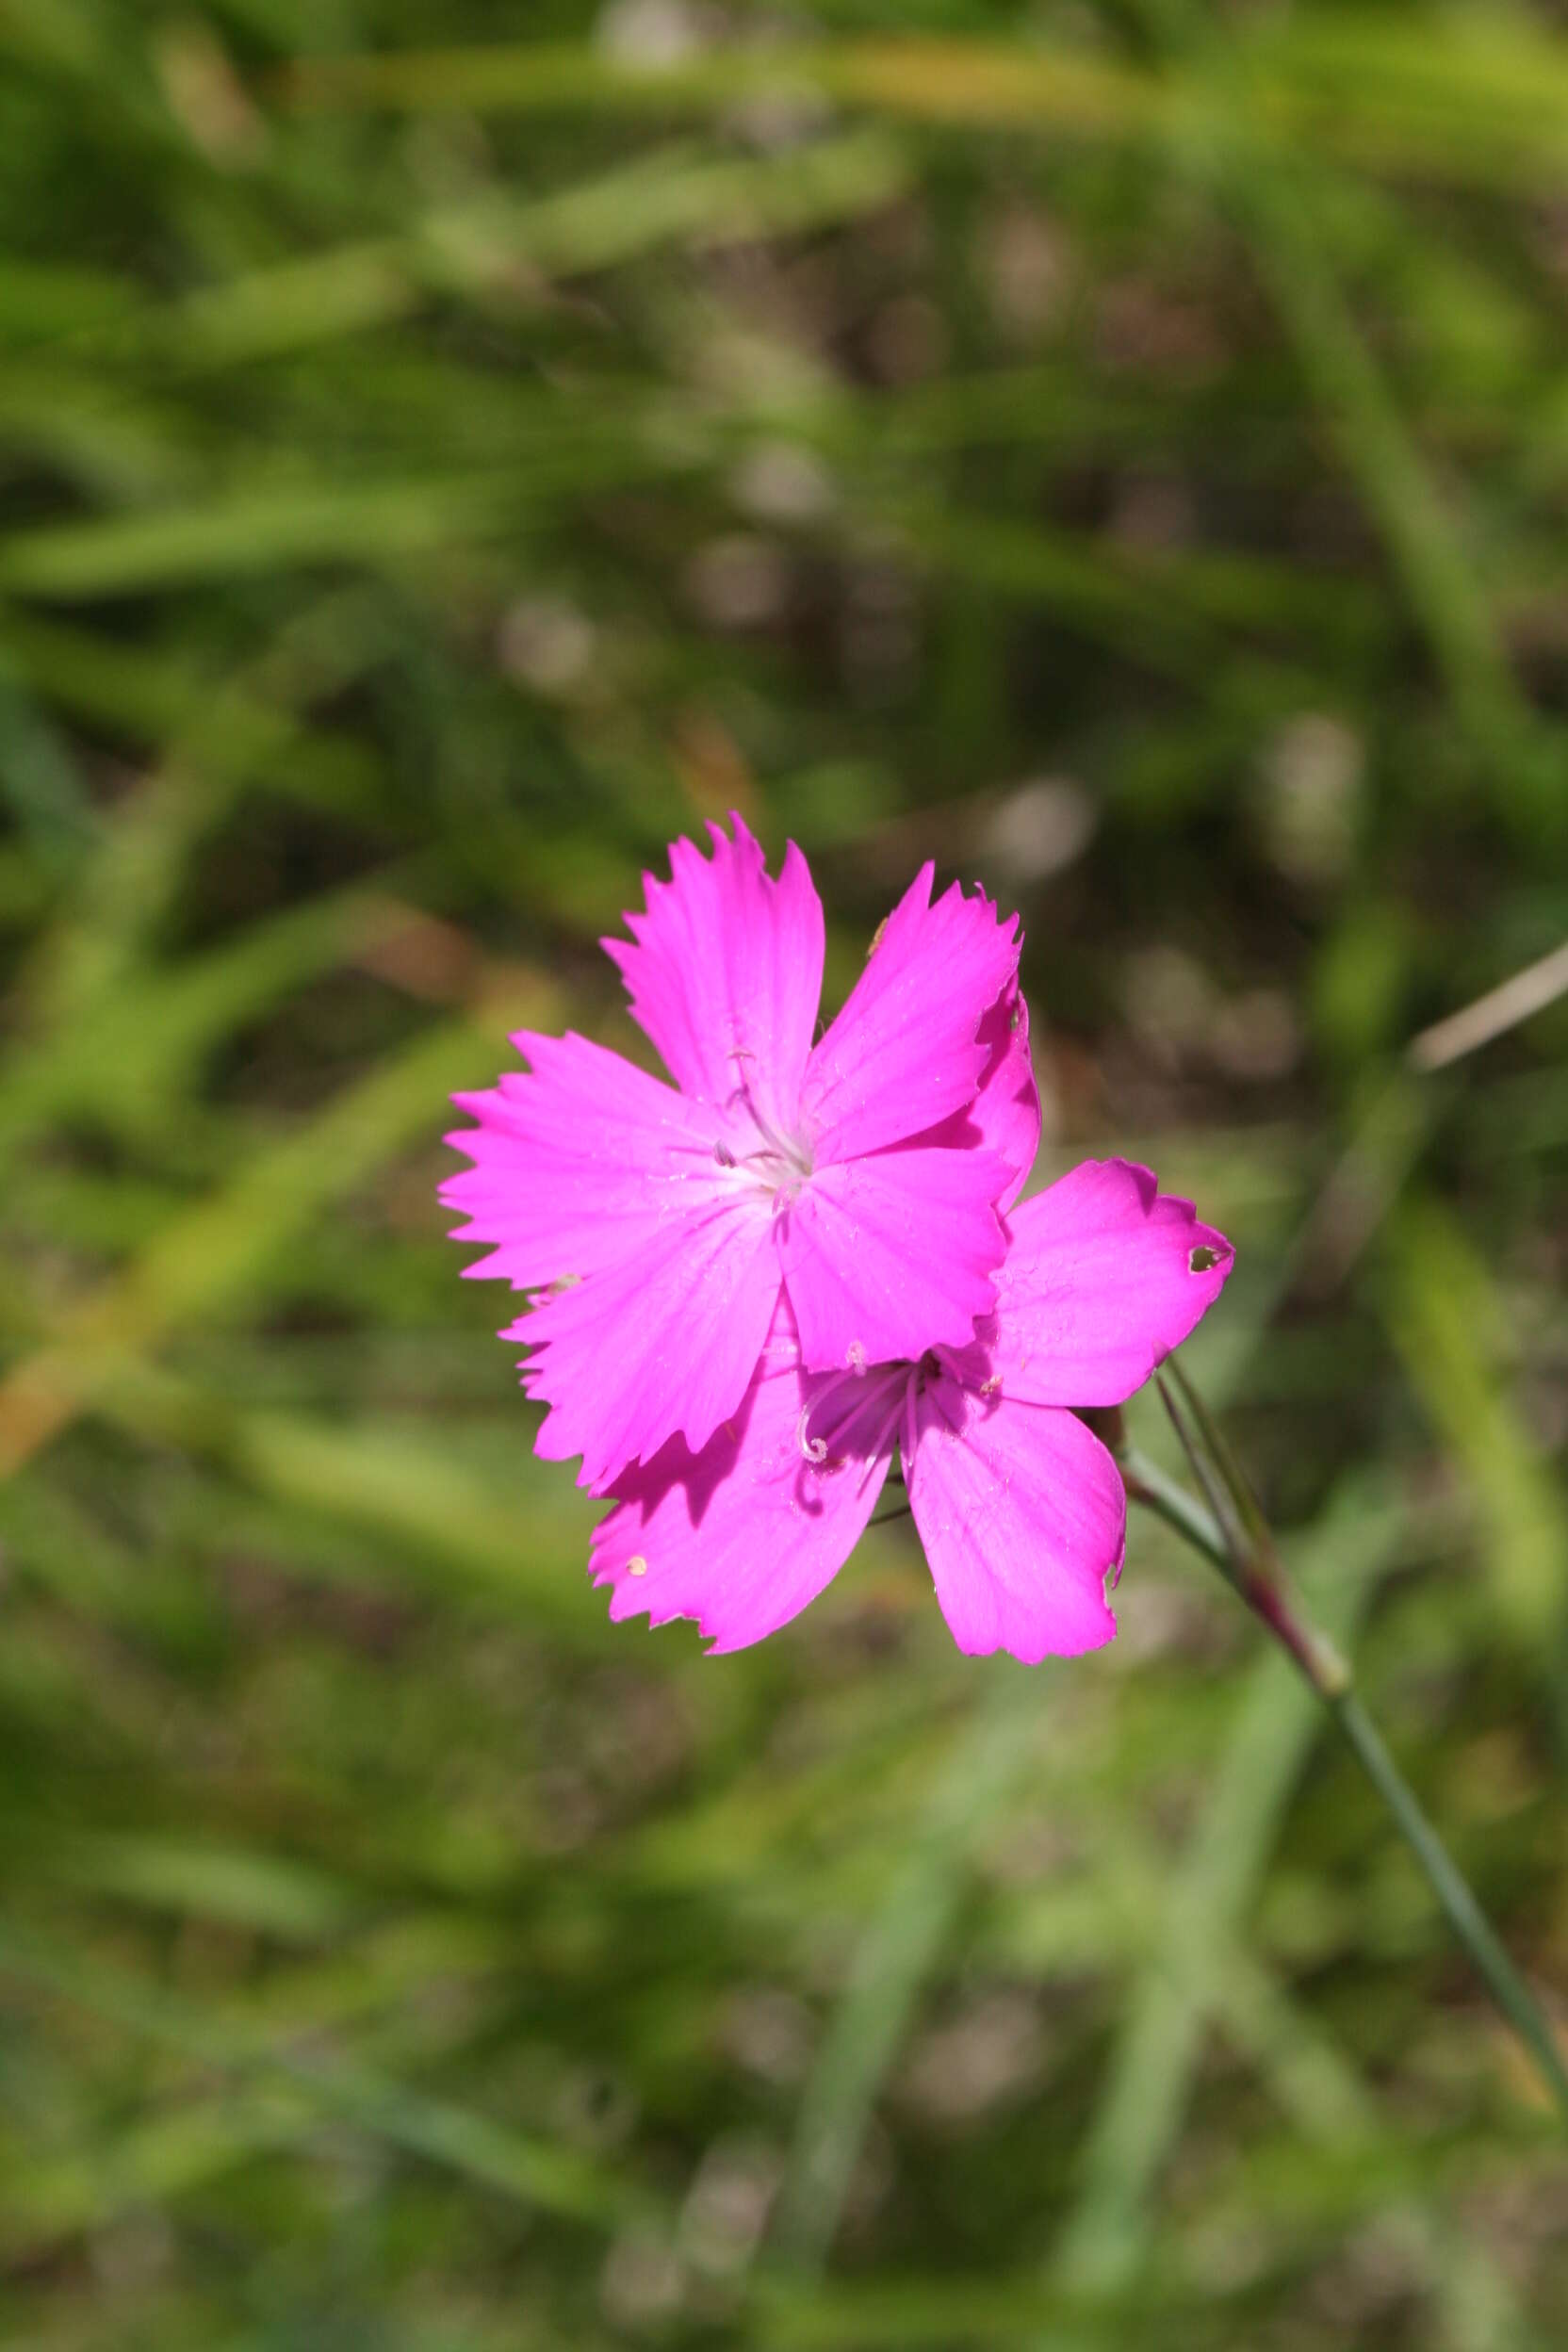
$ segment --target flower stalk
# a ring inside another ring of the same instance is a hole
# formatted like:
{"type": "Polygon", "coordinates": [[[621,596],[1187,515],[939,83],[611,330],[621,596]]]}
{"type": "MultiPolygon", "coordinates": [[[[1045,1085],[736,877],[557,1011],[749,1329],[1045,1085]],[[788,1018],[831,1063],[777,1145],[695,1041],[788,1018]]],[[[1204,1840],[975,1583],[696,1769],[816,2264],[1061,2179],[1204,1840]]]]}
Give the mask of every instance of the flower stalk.
{"type": "Polygon", "coordinates": [[[1497,2007],[1534,2059],[1546,2086],[1568,2126],[1568,2067],[1550,2025],[1484,1914],[1474,1893],[1429,1820],[1353,1687],[1350,1666],[1302,1611],[1257,1499],[1211,1413],[1171,1359],[1155,1380],[1205,1501],[1200,1502],[1117,1431],[1108,1433],[1130,1499],[1151,1510],[1218,1570],[1289,1656],[1315,1691],[1382,1801],[1419,1865],[1446,1918],[1497,2007]]]}

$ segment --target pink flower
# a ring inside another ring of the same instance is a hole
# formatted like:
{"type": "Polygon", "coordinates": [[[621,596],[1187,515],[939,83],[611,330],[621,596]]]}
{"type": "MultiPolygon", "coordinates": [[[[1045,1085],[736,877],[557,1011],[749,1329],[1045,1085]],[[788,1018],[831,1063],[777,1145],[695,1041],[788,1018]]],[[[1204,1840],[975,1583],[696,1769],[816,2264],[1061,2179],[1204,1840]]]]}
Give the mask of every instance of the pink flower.
{"type": "Polygon", "coordinates": [[[1085,1163],[1015,1211],[995,1308],[966,1345],[939,1344],[912,1361],[825,1378],[802,1367],[783,1306],[740,1410],[702,1451],[677,1440],[615,1483],[619,1503],[594,1533],[592,1574],[612,1587],[611,1617],[694,1618],[719,1652],[746,1646],[784,1625],[830,1582],[868,1523],[898,1445],[909,1500],[945,1617],[961,1651],[981,1655],[1002,1649],[1027,1662],[1100,1646],[1116,1632],[1104,1585],[1123,1557],[1125,1493],[1114,1460],[1072,1409],[1122,1402],[1193,1329],[1228,1277],[1233,1250],[1183,1200],[1160,1195],[1149,1170],[1118,1160],[1085,1163]]]}
{"type": "Polygon", "coordinates": [[[792,843],[776,880],[738,816],[731,840],[714,825],[711,860],[684,840],[672,845],[670,883],[645,876],[647,912],[626,917],[633,939],[603,941],[628,985],[631,1012],[665,1060],[674,1088],[581,1037],[516,1036],[531,1072],[503,1075],[497,1089],[456,1099],[480,1123],[448,1138],[475,1164],[442,1186],[442,1199],[467,1218],[455,1236],[492,1245],[469,1271],[549,1294],[505,1334],[533,1348],[524,1383],[549,1405],[537,1450],[550,1460],[582,1454],[581,1482],[601,1493],[628,1466],[678,1437],[695,1454],[742,1406],[785,1291],[800,1360],[808,1371],[841,1370],[964,1343],[995,1302],[1005,1209],[1032,1158],[1039,1124],[1017,974],[1016,919],[1003,925],[989,901],[954,887],[933,906],[928,864],[887,920],[846,1004],[814,1045],[824,958],[824,913],[802,856],[792,843]]]}

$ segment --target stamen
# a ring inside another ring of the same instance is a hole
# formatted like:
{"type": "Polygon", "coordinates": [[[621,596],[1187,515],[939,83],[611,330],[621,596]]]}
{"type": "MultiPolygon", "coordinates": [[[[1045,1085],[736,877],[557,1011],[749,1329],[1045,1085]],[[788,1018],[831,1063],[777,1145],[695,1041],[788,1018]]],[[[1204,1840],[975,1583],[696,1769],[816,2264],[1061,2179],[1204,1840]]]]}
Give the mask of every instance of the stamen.
{"type": "MultiPolygon", "coordinates": [[[[797,1421],[797,1441],[802,1456],[819,1465],[826,1461],[835,1443],[864,1411],[868,1401],[863,1370],[851,1370],[837,1376],[803,1410],[797,1421]],[[855,1391],[847,1410],[833,1418],[825,1437],[812,1437],[809,1432],[810,1421],[848,1390],[855,1391]]],[[[890,1417],[872,1439],[868,1459],[874,1462],[890,1434],[903,1404],[895,1401],[890,1417]]]]}
{"type": "MultiPolygon", "coordinates": [[[[743,1067],[739,1073],[736,1096],[743,1102],[759,1135],[765,1146],[792,1170],[802,1175],[809,1172],[808,1157],[799,1146],[779,1134],[761,1111],[753,1093],[749,1073],[743,1067]]],[[[730,1058],[739,1064],[757,1058],[750,1049],[737,1047],[730,1050],[730,1058]]]]}
{"type": "Polygon", "coordinates": [[[827,1447],[825,1440],[810,1438],[808,1433],[808,1425],[815,1403],[804,1407],[797,1421],[797,1442],[802,1455],[808,1460],[819,1464],[826,1461],[827,1447]]]}
{"type": "MultiPolygon", "coordinates": [[[[808,1432],[808,1422],[815,1413],[826,1407],[858,1379],[856,1373],[848,1372],[835,1377],[820,1394],[803,1409],[796,1428],[801,1450],[808,1460],[820,1463],[827,1459],[828,1440],[811,1438],[808,1432]]],[[[853,1419],[860,1402],[858,1398],[834,1425],[831,1433],[835,1437],[853,1419]]]]}
{"type": "Polygon", "coordinates": [[[874,1471],[877,1463],[889,1446],[905,1409],[905,1400],[901,1395],[894,1399],[890,1412],[884,1418],[866,1452],[860,1478],[857,1482],[857,1492],[861,1491],[874,1471]]]}

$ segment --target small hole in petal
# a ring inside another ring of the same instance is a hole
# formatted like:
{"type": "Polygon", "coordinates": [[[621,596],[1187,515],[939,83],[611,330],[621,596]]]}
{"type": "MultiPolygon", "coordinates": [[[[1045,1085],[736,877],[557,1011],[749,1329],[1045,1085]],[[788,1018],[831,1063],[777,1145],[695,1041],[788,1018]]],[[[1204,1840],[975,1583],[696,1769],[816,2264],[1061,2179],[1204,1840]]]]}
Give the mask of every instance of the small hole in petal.
{"type": "Polygon", "coordinates": [[[648,1563],[645,1556],[635,1554],[627,1561],[628,1574],[635,1578],[646,1576],[648,1563]]]}
{"type": "Polygon", "coordinates": [[[1220,1251],[1209,1245],[1197,1245],[1190,1252],[1188,1262],[1190,1272],[1199,1273],[1210,1270],[1219,1263],[1220,1251]]]}

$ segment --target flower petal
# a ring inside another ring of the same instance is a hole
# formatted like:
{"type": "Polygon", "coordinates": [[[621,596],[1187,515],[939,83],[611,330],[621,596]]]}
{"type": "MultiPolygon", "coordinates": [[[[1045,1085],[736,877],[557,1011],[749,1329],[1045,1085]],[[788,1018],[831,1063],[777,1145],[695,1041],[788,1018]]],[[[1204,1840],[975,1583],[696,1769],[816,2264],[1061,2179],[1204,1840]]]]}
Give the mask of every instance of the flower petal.
{"type": "Polygon", "coordinates": [[[934,869],[928,862],[890,917],[851,995],[809,1057],[801,1096],[803,1118],[814,1139],[816,1166],[843,1161],[922,1134],[971,1102],[989,1056],[978,1035],[981,1021],[1017,974],[1016,916],[1002,925],[992,903],[980,894],[966,899],[956,883],[932,906],[930,897],[934,869]]]}
{"type": "Polygon", "coordinates": [[[814,1370],[918,1358],[930,1347],[971,1340],[975,1320],[995,1303],[994,1275],[1006,1241],[993,1203],[1009,1179],[1006,1162],[982,1151],[928,1149],[913,1144],[817,1169],[779,1222],[779,1247],[805,1364],[814,1370]]]}
{"type": "Polygon", "coordinates": [[[742,1400],[759,1360],[780,1293],[779,1263],[767,1204],[760,1195],[744,1195],[662,1229],[633,1255],[547,1299],[503,1334],[539,1350],[525,1368],[525,1387],[552,1407],[539,1432],[535,1450],[545,1459],[584,1458],[579,1483],[602,1494],[631,1461],[648,1458],[677,1433],[699,1451],[742,1400]]]}
{"type": "Polygon", "coordinates": [[[1077,1655],[1111,1640],[1117,1621],[1104,1597],[1105,1577],[1121,1563],[1125,1527],[1125,1493],[1114,1462],[1101,1443],[1072,1413],[984,1396],[945,1375],[927,1383],[917,1404],[913,1461],[906,1468],[910,1502],[945,1618],[961,1651],[981,1656],[1001,1649],[1032,1665],[1049,1655],[1077,1655]]]}
{"type": "Polygon", "coordinates": [[[439,1198],[468,1219],[452,1237],[495,1246],[466,1273],[504,1279],[524,1289],[591,1273],[614,1262],[733,1187],[714,1162],[714,1116],[609,1050],[570,1033],[560,1039],[521,1031],[512,1040],[531,1065],[531,1072],[505,1073],[496,1089],[455,1097],[481,1123],[446,1138],[475,1164],[443,1183],[439,1198]]]}
{"type": "Polygon", "coordinates": [[[690,841],[678,840],[671,847],[671,881],[644,875],[647,911],[625,916],[634,944],[609,938],[601,942],[621,972],[630,998],[630,1009],[685,1093],[722,1107],[745,1085],[758,1107],[776,1129],[793,1130],[820,1000],[824,955],[824,913],[804,858],[791,842],[778,879],[768,876],[762,849],[736,814],[733,841],[715,824],[710,861],[690,841]]]}
{"type": "Polygon", "coordinates": [[[1007,1163],[1012,1175],[996,1206],[1004,1214],[1010,1210],[1031,1173],[1039,1149],[1041,1123],[1039,1100],[1032,1067],[1027,1004],[1016,984],[1010,986],[988,1011],[979,1027],[977,1040],[989,1054],[972,1102],[918,1138],[924,1145],[994,1152],[1007,1163]]]}
{"type": "Polygon", "coordinates": [[[1234,1256],[1225,1236],[1198,1220],[1190,1201],[1159,1194],[1152,1171],[1125,1161],[1085,1162],[1013,1212],[1008,1254],[999,1273],[996,1331],[989,1344],[990,1366],[1009,1397],[1045,1404],[1097,1406],[1121,1402],[1145,1381],[1158,1364],[1186,1337],[1222,1288],[1234,1256]]]}
{"type": "Polygon", "coordinates": [[[885,1481],[904,1377],[855,1384],[853,1399],[825,1396],[824,1381],[801,1374],[792,1344],[765,1353],[739,1412],[697,1456],[678,1440],[615,1483],[620,1504],[595,1530],[590,1560],[594,1580],[613,1587],[609,1613],[615,1621],[645,1611],[654,1625],[680,1617],[694,1618],[718,1652],[739,1649],[760,1640],[800,1612],[830,1581],[865,1528],[885,1481]],[[801,1444],[802,1417],[814,1397],[820,1399],[828,1452],[821,1462],[808,1457],[801,1444]]]}
{"type": "Polygon", "coordinates": [[[1028,1008],[1021,989],[1014,986],[999,999],[982,1022],[977,1037],[990,1052],[970,1116],[978,1130],[983,1148],[1002,1155],[1013,1171],[1012,1181],[997,1205],[1005,1215],[1012,1207],[1032,1172],[1041,1138],[1040,1103],[1031,1058],[1028,1008]]]}

